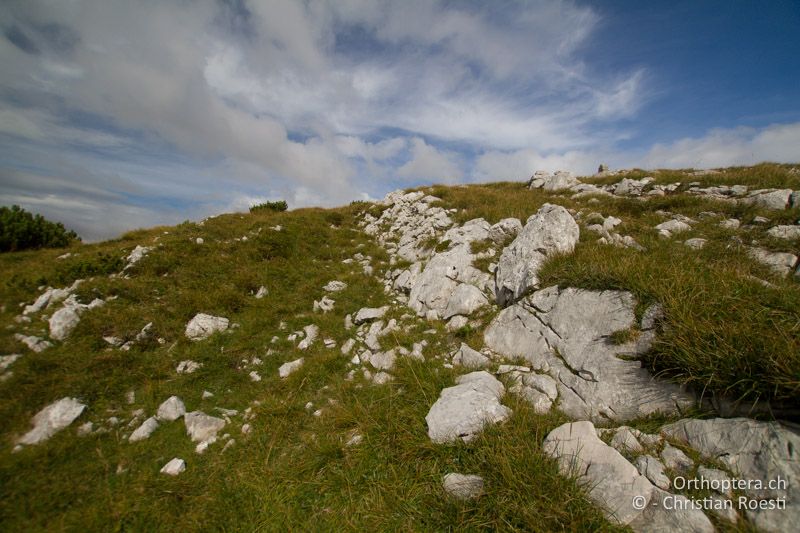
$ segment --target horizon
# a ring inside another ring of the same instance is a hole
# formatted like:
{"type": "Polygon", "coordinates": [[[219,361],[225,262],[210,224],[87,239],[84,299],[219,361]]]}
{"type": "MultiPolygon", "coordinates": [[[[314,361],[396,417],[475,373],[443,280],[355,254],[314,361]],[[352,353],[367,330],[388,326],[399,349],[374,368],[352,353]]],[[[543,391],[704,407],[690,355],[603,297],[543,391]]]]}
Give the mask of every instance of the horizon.
{"type": "Polygon", "coordinates": [[[0,69],[0,205],[17,204],[77,231],[86,243],[111,238],[129,230],[247,209],[253,203],[282,199],[292,208],[341,205],[356,200],[380,198],[392,190],[436,183],[453,184],[527,179],[535,170],[568,170],[577,175],[591,175],[602,162],[612,168],[707,168],[800,161],[799,48],[799,2],[676,2],[642,5],[625,0],[595,3],[564,1],[480,3],[362,1],[332,2],[209,0],[183,5],[81,1],[67,4],[43,1],[9,1],[0,6],[0,69]]]}

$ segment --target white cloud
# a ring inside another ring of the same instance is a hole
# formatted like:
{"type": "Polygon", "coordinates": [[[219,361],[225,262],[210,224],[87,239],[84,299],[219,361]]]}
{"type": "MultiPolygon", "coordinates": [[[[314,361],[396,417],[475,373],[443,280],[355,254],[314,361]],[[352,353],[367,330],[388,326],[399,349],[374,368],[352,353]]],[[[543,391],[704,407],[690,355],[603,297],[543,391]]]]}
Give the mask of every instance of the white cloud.
{"type": "Polygon", "coordinates": [[[420,179],[435,182],[453,183],[461,180],[462,174],[453,158],[453,154],[446,154],[429,145],[422,138],[412,138],[411,143],[411,159],[397,170],[397,174],[403,177],[420,179]]]}

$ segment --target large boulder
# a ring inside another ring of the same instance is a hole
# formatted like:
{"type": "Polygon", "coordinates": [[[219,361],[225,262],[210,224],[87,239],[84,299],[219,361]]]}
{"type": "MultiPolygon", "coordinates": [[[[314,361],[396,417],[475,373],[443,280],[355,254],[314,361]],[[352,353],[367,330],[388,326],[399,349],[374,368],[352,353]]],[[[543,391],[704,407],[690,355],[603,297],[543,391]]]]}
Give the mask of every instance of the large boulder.
{"type": "Polygon", "coordinates": [[[690,446],[706,458],[720,462],[740,479],[754,481],[742,489],[747,498],[757,501],[785,501],[785,509],[747,509],[746,514],[759,530],[770,531],[791,531],[800,521],[800,434],[777,422],[762,422],[744,418],[724,419],[719,418],[706,420],[685,419],[663,427],[661,433],[665,436],[690,446]],[[782,484],[775,480],[783,480],[782,484]]]}
{"type": "Polygon", "coordinates": [[[537,212],[528,219],[524,228],[512,243],[503,250],[496,271],[496,299],[499,304],[505,306],[520,298],[528,289],[536,287],[539,283],[538,272],[546,260],[556,254],[572,252],[579,238],[580,232],[579,227],[572,216],[564,207],[545,203],[537,212]]]}
{"type": "Polygon", "coordinates": [[[635,357],[647,350],[655,335],[653,319],[641,325],[643,331],[637,340],[619,345],[613,344],[608,338],[615,332],[628,329],[635,324],[635,299],[631,293],[620,291],[592,291],[570,288],[548,287],[501,311],[484,332],[484,348],[504,357],[523,360],[539,372],[548,374],[556,381],[559,395],[559,409],[575,419],[600,421],[633,419],[659,412],[677,414],[694,403],[694,397],[672,383],[654,379],[635,357]]]}
{"type": "Polygon", "coordinates": [[[759,207],[776,210],[782,210],[788,208],[791,203],[793,191],[790,189],[764,189],[751,191],[749,195],[742,200],[746,203],[753,204],[759,207]]]}
{"type": "Polygon", "coordinates": [[[505,391],[503,384],[485,371],[477,371],[456,378],[457,385],[443,389],[438,400],[434,403],[426,417],[429,438],[436,443],[450,443],[460,439],[466,442],[473,440],[486,425],[501,422],[510,416],[511,410],[499,403],[505,391]]]}
{"type": "Polygon", "coordinates": [[[529,189],[535,189],[540,188],[544,190],[551,191],[566,190],[581,183],[567,171],[559,170],[552,174],[547,171],[536,171],[529,181],[528,186],[529,189]]]}

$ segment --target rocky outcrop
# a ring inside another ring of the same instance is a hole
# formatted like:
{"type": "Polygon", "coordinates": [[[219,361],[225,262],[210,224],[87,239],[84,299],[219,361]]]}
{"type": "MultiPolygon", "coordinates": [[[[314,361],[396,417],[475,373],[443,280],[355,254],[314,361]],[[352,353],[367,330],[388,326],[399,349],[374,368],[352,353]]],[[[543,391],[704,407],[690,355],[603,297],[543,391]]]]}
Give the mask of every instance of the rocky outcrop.
{"type": "Polygon", "coordinates": [[[539,282],[538,275],[539,270],[547,259],[555,255],[571,252],[578,241],[580,232],[578,225],[566,209],[558,205],[544,204],[537,212],[528,219],[526,225],[513,242],[503,250],[497,268],[495,293],[497,302],[501,305],[506,306],[520,298],[527,290],[537,287],[539,282]]]}
{"type": "Polygon", "coordinates": [[[550,287],[537,292],[501,312],[492,322],[484,333],[485,348],[501,356],[524,360],[538,373],[548,375],[556,381],[559,397],[559,409],[573,418],[585,420],[628,420],[658,412],[675,414],[694,403],[694,398],[676,385],[656,380],[634,358],[645,351],[655,337],[654,323],[642,324],[643,331],[636,340],[620,345],[613,344],[609,338],[614,332],[628,329],[635,325],[635,299],[630,293],[619,291],[591,291],[569,288],[550,287]]]}

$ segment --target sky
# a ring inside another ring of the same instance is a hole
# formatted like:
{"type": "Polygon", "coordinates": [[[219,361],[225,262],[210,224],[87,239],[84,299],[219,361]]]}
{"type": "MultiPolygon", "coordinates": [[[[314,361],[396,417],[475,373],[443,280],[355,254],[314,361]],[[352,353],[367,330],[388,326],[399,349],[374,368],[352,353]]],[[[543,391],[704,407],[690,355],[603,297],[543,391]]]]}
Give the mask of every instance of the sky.
{"type": "Polygon", "coordinates": [[[2,0],[0,14],[0,205],[18,204],[77,231],[87,241],[111,238],[131,229],[198,219],[214,214],[243,210],[262,201],[285,199],[291,207],[344,205],[354,200],[382,198],[390,190],[434,183],[453,184],[527,179],[536,170],[568,170],[579,175],[592,174],[601,162],[613,168],[708,168],[800,159],[800,0],[538,1],[334,0],[2,0]]]}

